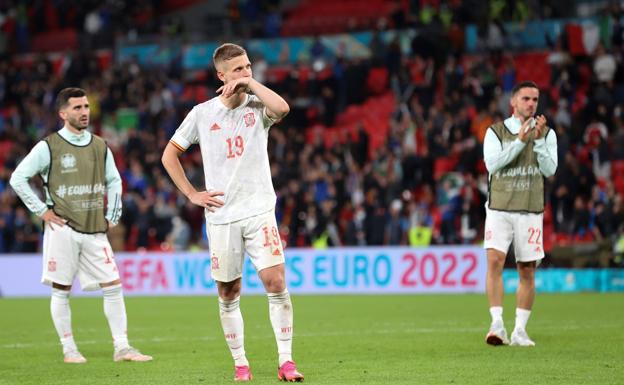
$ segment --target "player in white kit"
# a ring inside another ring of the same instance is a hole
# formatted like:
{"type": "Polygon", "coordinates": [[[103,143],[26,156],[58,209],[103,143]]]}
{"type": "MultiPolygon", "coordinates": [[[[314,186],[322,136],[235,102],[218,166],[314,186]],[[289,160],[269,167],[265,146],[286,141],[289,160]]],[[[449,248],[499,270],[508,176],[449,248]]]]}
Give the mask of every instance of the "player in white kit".
{"type": "Polygon", "coordinates": [[[540,261],[544,258],[543,239],[544,179],[554,175],[558,166],[556,132],[549,128],[543,115],[535,116],[539,98],[539,87],[531,81],[518,83],[513,89],[510,103],[513,108],[513,115],[505,120],[494,124],[488,128],[484,142],[484,160],[489,173],[488,198],[486,209],[485,238],[484,242],[488,263],[486,286],[492,321],[485,341],[492,345],[535,346],[525,330],[533,305],[535,294],[535,270],[540,261]],[[513,244],[519,279],[517,292],[515,325],[509,341],[502,317],[504,288],[502,274],[507,254],[511,244],[513,244]]]}
{"type": "Polygon", "coordinates": [[[275,217],[276,197],[272,183],[267,149],[269,127],[289,113],[289,106],[283,98],[252,78],[251,64],[244,48],[233,44],[224,44],[215,50],[213,58],[218,77],[225,84],[216,91],[221,95],[195,106],[188,114],[164,150],[162,162],[177,187],[193,203],[205,208],[211,260],[211,274],[217,283],[221,324],[235,364],[235,381],[249,381],[252,377],[244,346],[243,320],[239,306],[242,272],[245,250],[249,254],[268,295],[270,317],[278,348],[278,377],[285,381],[303,381],[303,375],[298,372],[292,357],[293,309],[285,282],[284,255],[275,217]],[[194,143],[199,143],[204,167],[206,191],[197,191],[187,178],[178,157],[194,143]]]}
{"type": "Polygon", "coordinates": [[[87,362],[75,344],[71,322],[70,293],[75,277],[79,279],[83,290],[102,290],[104,301],[104,310],[112,334],[114,345],[113,361],[151,361],[152,357],[141,353],[129,345],[127,334],[127,319],[120,277],[106,233],[109,228],[117,224],[121,216],[121,204],[122,182],[111,152],[104,140],[86,130],[89,124],[89,105],[85,91],[79,88],[64,88],[57,97],[60,118],[64,121],[64,127],[38,143],[16,168],[11,177],[10,184],[27,207],[44,221],[43,258],[42,282],[52,286],[50,309],[53,321],[63,348],[64,362],[81,364],[87,362]],[[37,173],[43,179],[46,196],[44,203],[33,191],[27,181],[37,173]],[[104,194],[109,198],[105,213],[104,194]]]}

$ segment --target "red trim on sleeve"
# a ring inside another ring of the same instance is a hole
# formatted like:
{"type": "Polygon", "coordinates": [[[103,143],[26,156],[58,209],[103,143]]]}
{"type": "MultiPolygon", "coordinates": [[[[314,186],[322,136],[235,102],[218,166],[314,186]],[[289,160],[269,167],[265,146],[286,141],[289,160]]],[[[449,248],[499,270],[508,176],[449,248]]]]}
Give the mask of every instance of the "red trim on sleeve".
{"type": "Polygon", "coordinates": [[[178,144],[172,140],[170,140],[170,143],[175,147],[182,152],[184,152],[187,150],[185,149],[178,144]]]}

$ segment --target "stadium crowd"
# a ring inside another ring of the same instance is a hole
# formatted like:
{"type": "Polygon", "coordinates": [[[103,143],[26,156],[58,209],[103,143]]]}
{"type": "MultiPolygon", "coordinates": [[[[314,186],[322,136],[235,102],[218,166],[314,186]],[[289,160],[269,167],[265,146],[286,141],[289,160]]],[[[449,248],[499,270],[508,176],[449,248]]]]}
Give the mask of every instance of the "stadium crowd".
{"type": "MultiPolygon", "coordinates": [[[[286,97],[292,112],[271,131],[269,148],[274,186],[278,195],[277,216],[283,242],[292,247],[347,245],[407,245],[481,243],[488,179],[482,160],[482,144],[486,129],[494,122],[509,116],[509,94],[522,73],[515,53],[504,52],[505,36],[497,34],[495,24],[482,30],[479,53],[466,55],[453,23],[435,25],[435,19],[422,27],[428,32],[413,38],[409,54],[402,53],[397,40],[388,44],[375,37],[371,43],[374,54],[369,60],[327,59],[322,44],[313,46],[310,56],[324,63],[324,69],[318,72],[305,64],[282,67],[276,73],[260,57],[252,58],[255,77],[286,97]],[[368,109],[378,112],[376,117],[367,116],[368,109]]],[[[25,209],[7,183],[12,171],[37,141],[60,127],[53,103],[57,91],[66,86],[82,86],[90,95],[92,130],[104,137],[112,150],[124,183],[124,212],[121,224],[108,234],[115,250],[166,250],[205,247],[203,212],[178,193],[159,163],[163,148],[193,104],[212,98],[219,84],[212,70],[185,72],[175,62],[165,68],[148,68],[135,61],[102,65],[90,50],[71,56],[59,70],[43,55],[29,65],[19,65],[10,54],[0,58],[0,252],[34,252],[40,248],[39,220],[25,209]]],[[[559,146],[559,169],[548,182],[545,230],[556,241],[618,239],[624,232],[624,110],[624,73],[621,28],[614,22],[612,40],[589,55],[572,55],[563,34],[545,54],[548,84],[541,84],[540,108],[557,134],[559,146]]],[[[183,159],[184,169],[195,187],[204,185],[199,151],[196,145],[183,159]]]]}

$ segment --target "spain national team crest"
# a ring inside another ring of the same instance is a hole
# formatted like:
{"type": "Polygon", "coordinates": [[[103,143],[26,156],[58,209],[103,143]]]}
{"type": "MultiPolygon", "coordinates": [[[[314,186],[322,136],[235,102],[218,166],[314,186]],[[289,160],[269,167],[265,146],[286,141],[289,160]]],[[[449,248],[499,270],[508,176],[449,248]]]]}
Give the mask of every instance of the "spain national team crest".
{"type": "Polygon", "coordinates": [[[48,271],[51,272],[55,272],[56,270],[56,261],[52,260],[48,261],[48,271]]]}
{"type": "Polygon", "coordinates": [[[255,115],[252,111],[244,115],[244,120],[246,127],[250,127],[254,125],[255,123],[255,115]]]}
{"type": "Polygon", "coordinates": [[[217,257],[213,255],[211,258],[211,269],[214,270],[218,270],[219,268],[219,261],[217,257]]]}

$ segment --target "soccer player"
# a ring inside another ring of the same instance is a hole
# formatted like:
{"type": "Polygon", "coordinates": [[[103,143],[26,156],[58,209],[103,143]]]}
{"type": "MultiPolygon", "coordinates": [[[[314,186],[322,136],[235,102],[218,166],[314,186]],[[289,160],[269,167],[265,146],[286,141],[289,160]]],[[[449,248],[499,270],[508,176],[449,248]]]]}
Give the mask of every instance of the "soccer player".
{"type": "Polygon", "coordinates": [[[114,345],[113,361],[151,361],[152,357],[141,353],[129,345],[127,334],[127,319],[121,283],[111,247],[106,235],[107,230],[118,223],[122,212],[121,203],[122,183],[111,152],[104,140],[86,130],[89,124],[89,103],[85,91],[79,88],[64,88],[57,96],[58,115],[64,122],[64,127],[36,144],[30,152],[16,168],[11,177],[10,184],[29,210],[41,217],[44,223],[42,282],[52,286],[50,309],[53,322],[61,342],[66,363],[85,363],[86,359],[79,351],[73,337],[69,297],[74,278],[78,276],[83,290],[102,290],[105,314],[112,334],[114,345]],[[29,186],[28,180],[36,174],[40,175],[44,183],[46,203],[42,202],[29,186]],[[105,215],[104,204],[105,194],[108,199],[105,215]]]}
{"type": "Polygon", "coordinates": [[[293,327],[293,311],[290,297],[285,284],[284,256],[275,216],[276,197],[272,184],[267,148],[269,127],[289,113],[289,107],[284,99],[252,77],[251,63],[244,49],[236,44],[223,44],[214,51],[213,60],[217,75],[224,85],[216,91],[221,95],[195,106],[188,114],[164,150],[162,162],[177,187],[193,203],[205,208],[211,260],[211,275],[217,284],[221,323],[227,344],[234,360],[236,381],[250,381],[252,376],[244,347],[243,320],[239,306],[242,272],[245,250],[249,254],[267,293],[270,318],[277,344],[278,354],[278,377],[285,381],[303,381],[303,375],[298,372],[291,355],[293,327]],[[194,143],[199,143],[203,160],[206,191],[197,191],[187,179],[178,157],[194,143]]]}
{"type": "Polygon", "coordinates": [[[517,295],[516,320],[511,337],[511,346],[535,346],[526,331],[526,325],[530,316],[535,294],[534,274],[537,266],[544,257],[543,241],[544,179],[554,174],[557,167],[557,143],[555,131],[546,126],[546,118],[542,115],[534,117],[538,106],[539,90],[535,83],[527,81],[518,84],[513,88],[510,103],[513,108],[513,115],[502,122],[495,123],[486,132],[484,144],[484,160],[489,173],[489,189],[486,207],[485,240],[484,244],[488,262],[486,286],[492,320],[485,342],[492,345],[509,344],[502,316],[502,303],[504,291],[502,272],[509,247],[513,242],[519,280],[517,295]]]}

